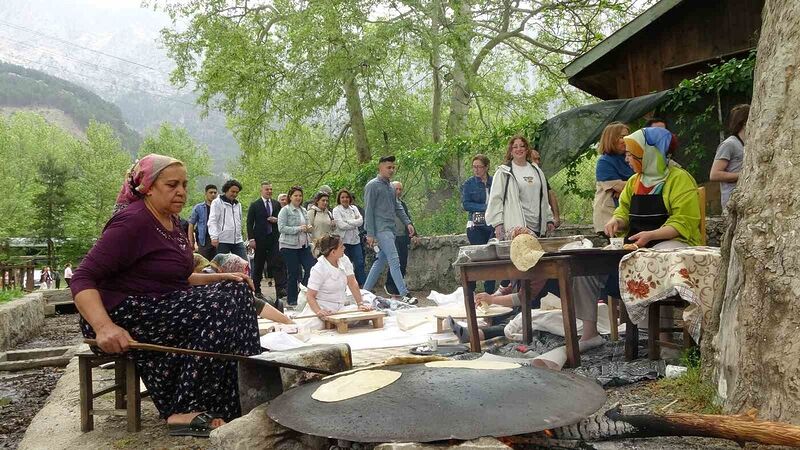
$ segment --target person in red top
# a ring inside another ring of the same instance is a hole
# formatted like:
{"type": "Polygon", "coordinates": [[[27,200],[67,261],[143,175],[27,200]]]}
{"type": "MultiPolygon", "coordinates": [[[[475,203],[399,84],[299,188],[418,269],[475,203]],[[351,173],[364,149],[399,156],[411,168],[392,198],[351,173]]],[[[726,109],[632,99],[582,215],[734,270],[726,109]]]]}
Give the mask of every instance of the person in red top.
{"type": "MultiPolygon", "coordinates": [[[[70,287],[81,317],[80,322],[84,337],[97,339],[96,353],[126,353],[131,341],[217,352],[251,355],[261,353],[250,279],[243,273],[194,274],[192,251],[188,238],[179,225],[178,216],[186,201],[187,171],[182,162],[166,156],[151,154],[136,162],[127,175],[117,200],[116,211],[104,228],[102,235],[73,274],[70,287]]],[[[198,358],[172,354],[132,351],[128,353],[136,362],[137,368],[162,418],[167,420],[172,435],[208,436],[211,430],[240,415],[236,362],[207,358],[198,358]]]]}

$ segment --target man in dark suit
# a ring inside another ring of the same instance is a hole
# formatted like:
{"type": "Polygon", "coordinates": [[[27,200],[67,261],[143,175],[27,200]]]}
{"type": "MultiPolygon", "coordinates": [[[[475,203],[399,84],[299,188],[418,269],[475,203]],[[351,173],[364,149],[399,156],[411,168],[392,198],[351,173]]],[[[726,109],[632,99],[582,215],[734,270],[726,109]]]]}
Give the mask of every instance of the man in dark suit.
{"type": "Polygon", "coordinates": [[[250,247],[254,249],[254,261],[252,271],[252,276],[256,291],[256,296],[263,297],[261,290],[261,282],[263,275],[265,262],[275,278],[276,293],[278,298],[286,295],[287,282],[285,269],[279,251],[279,233],[277,223],[277,218],[281,207],[279,202],[272,198],[272,186],[270,182],[264,180],[261,184],[261,197],[250,204],[247,215],[247,231],[250,247]]]}

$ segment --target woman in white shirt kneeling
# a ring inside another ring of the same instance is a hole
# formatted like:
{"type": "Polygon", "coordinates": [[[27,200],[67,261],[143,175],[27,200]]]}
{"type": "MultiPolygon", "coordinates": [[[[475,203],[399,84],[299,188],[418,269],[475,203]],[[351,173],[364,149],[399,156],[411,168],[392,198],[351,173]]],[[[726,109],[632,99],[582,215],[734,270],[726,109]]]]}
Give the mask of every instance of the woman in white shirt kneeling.
{"type": "Polygon", "coordinates": [[[306,306],[300,316],[315,314],[318,318],[310,319],[302,324],[304,328],[313,329],[324,329],[323,319],[332,314],[349,310],[368,311],[372,309],[370,305],[364,303],[358,283],[354,275],[353,265],[345,254],[345,248],[341,237],[337,235],[326,235],[316,240],[315,247],[320,253],[318,261],[311,270],[308,285],[306,306]],[[346,290],[348,286],[355,300],[356,306],[345,307],[346,299],[346,290]]]}

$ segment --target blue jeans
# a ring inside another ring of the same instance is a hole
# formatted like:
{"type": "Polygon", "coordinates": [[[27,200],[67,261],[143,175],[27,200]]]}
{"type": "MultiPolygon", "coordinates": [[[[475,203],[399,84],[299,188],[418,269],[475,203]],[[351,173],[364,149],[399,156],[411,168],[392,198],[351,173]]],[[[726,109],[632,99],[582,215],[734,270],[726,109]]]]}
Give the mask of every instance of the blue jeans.
{"type": "Polygon", "coordinates": [[[359,286],[363,286],[366,280],[364,254],[362,244],[358,243],[359,244],[344,244],[345,248],[345,253],[353,265],[354,269],[354,274],[359,286]]]}
{"type": "Polygon", "coordinates": [[[408,290],[405,284],[401,271],[399,255],[395,243],[395,235],[393,230],[378,232],[375,238],[380,249],[367,277],[367,279],[363,287],[366,291],[374,288],[383,270],[388,263],[390,272],[400,295],[404,296],[408,294],[408,290]]]}
{"type": "MultiPolygon", "coordinates": [[[[466,232],[469,243],[473,245],[482,245],[487,243],[494,235],[494,230],[492,227],[485,225],[478,225],[466,229],[466,232]]],[[[483,282],[484,291],[490,294],[494,293],[496,285],[496,280],[487,280],[483,282]]],[[[476,282],[469,282],[468,287],[474,292],[476,289],[476,282]]]]}
{"type": "Polygon", "coordinates": [[[243,241],[237,244],[223,243],[220,242],[217,247],[216,254],[232,253],[240,257],[246,261],[248,261],[248,258],[245,247],[243,241]]]}
{"type": "Polygon", "coordinates": [[[287,272],[287,303],[290,305],[296,305],[298,296],[298,281],[302,282],[303,286],[307,286],[310,272],[316,261],[313,257],[309,245],[298,249],[283,248],[279,250],[283,259],[287,272]]]}

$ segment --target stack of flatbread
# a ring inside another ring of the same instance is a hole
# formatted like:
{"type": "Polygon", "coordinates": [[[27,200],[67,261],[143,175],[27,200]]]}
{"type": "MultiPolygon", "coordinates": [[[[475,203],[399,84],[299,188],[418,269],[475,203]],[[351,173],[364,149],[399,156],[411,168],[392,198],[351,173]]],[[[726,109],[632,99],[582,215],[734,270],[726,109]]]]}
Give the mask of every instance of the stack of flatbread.
{"type": "Polygon", "coordinates": [[[545,253],[541,245],[534,235],[526,234],[520,234],[513,239],[511,244],[510,255],[511,260],[517,269],[524,272],[535,266],[545,253]]]}

